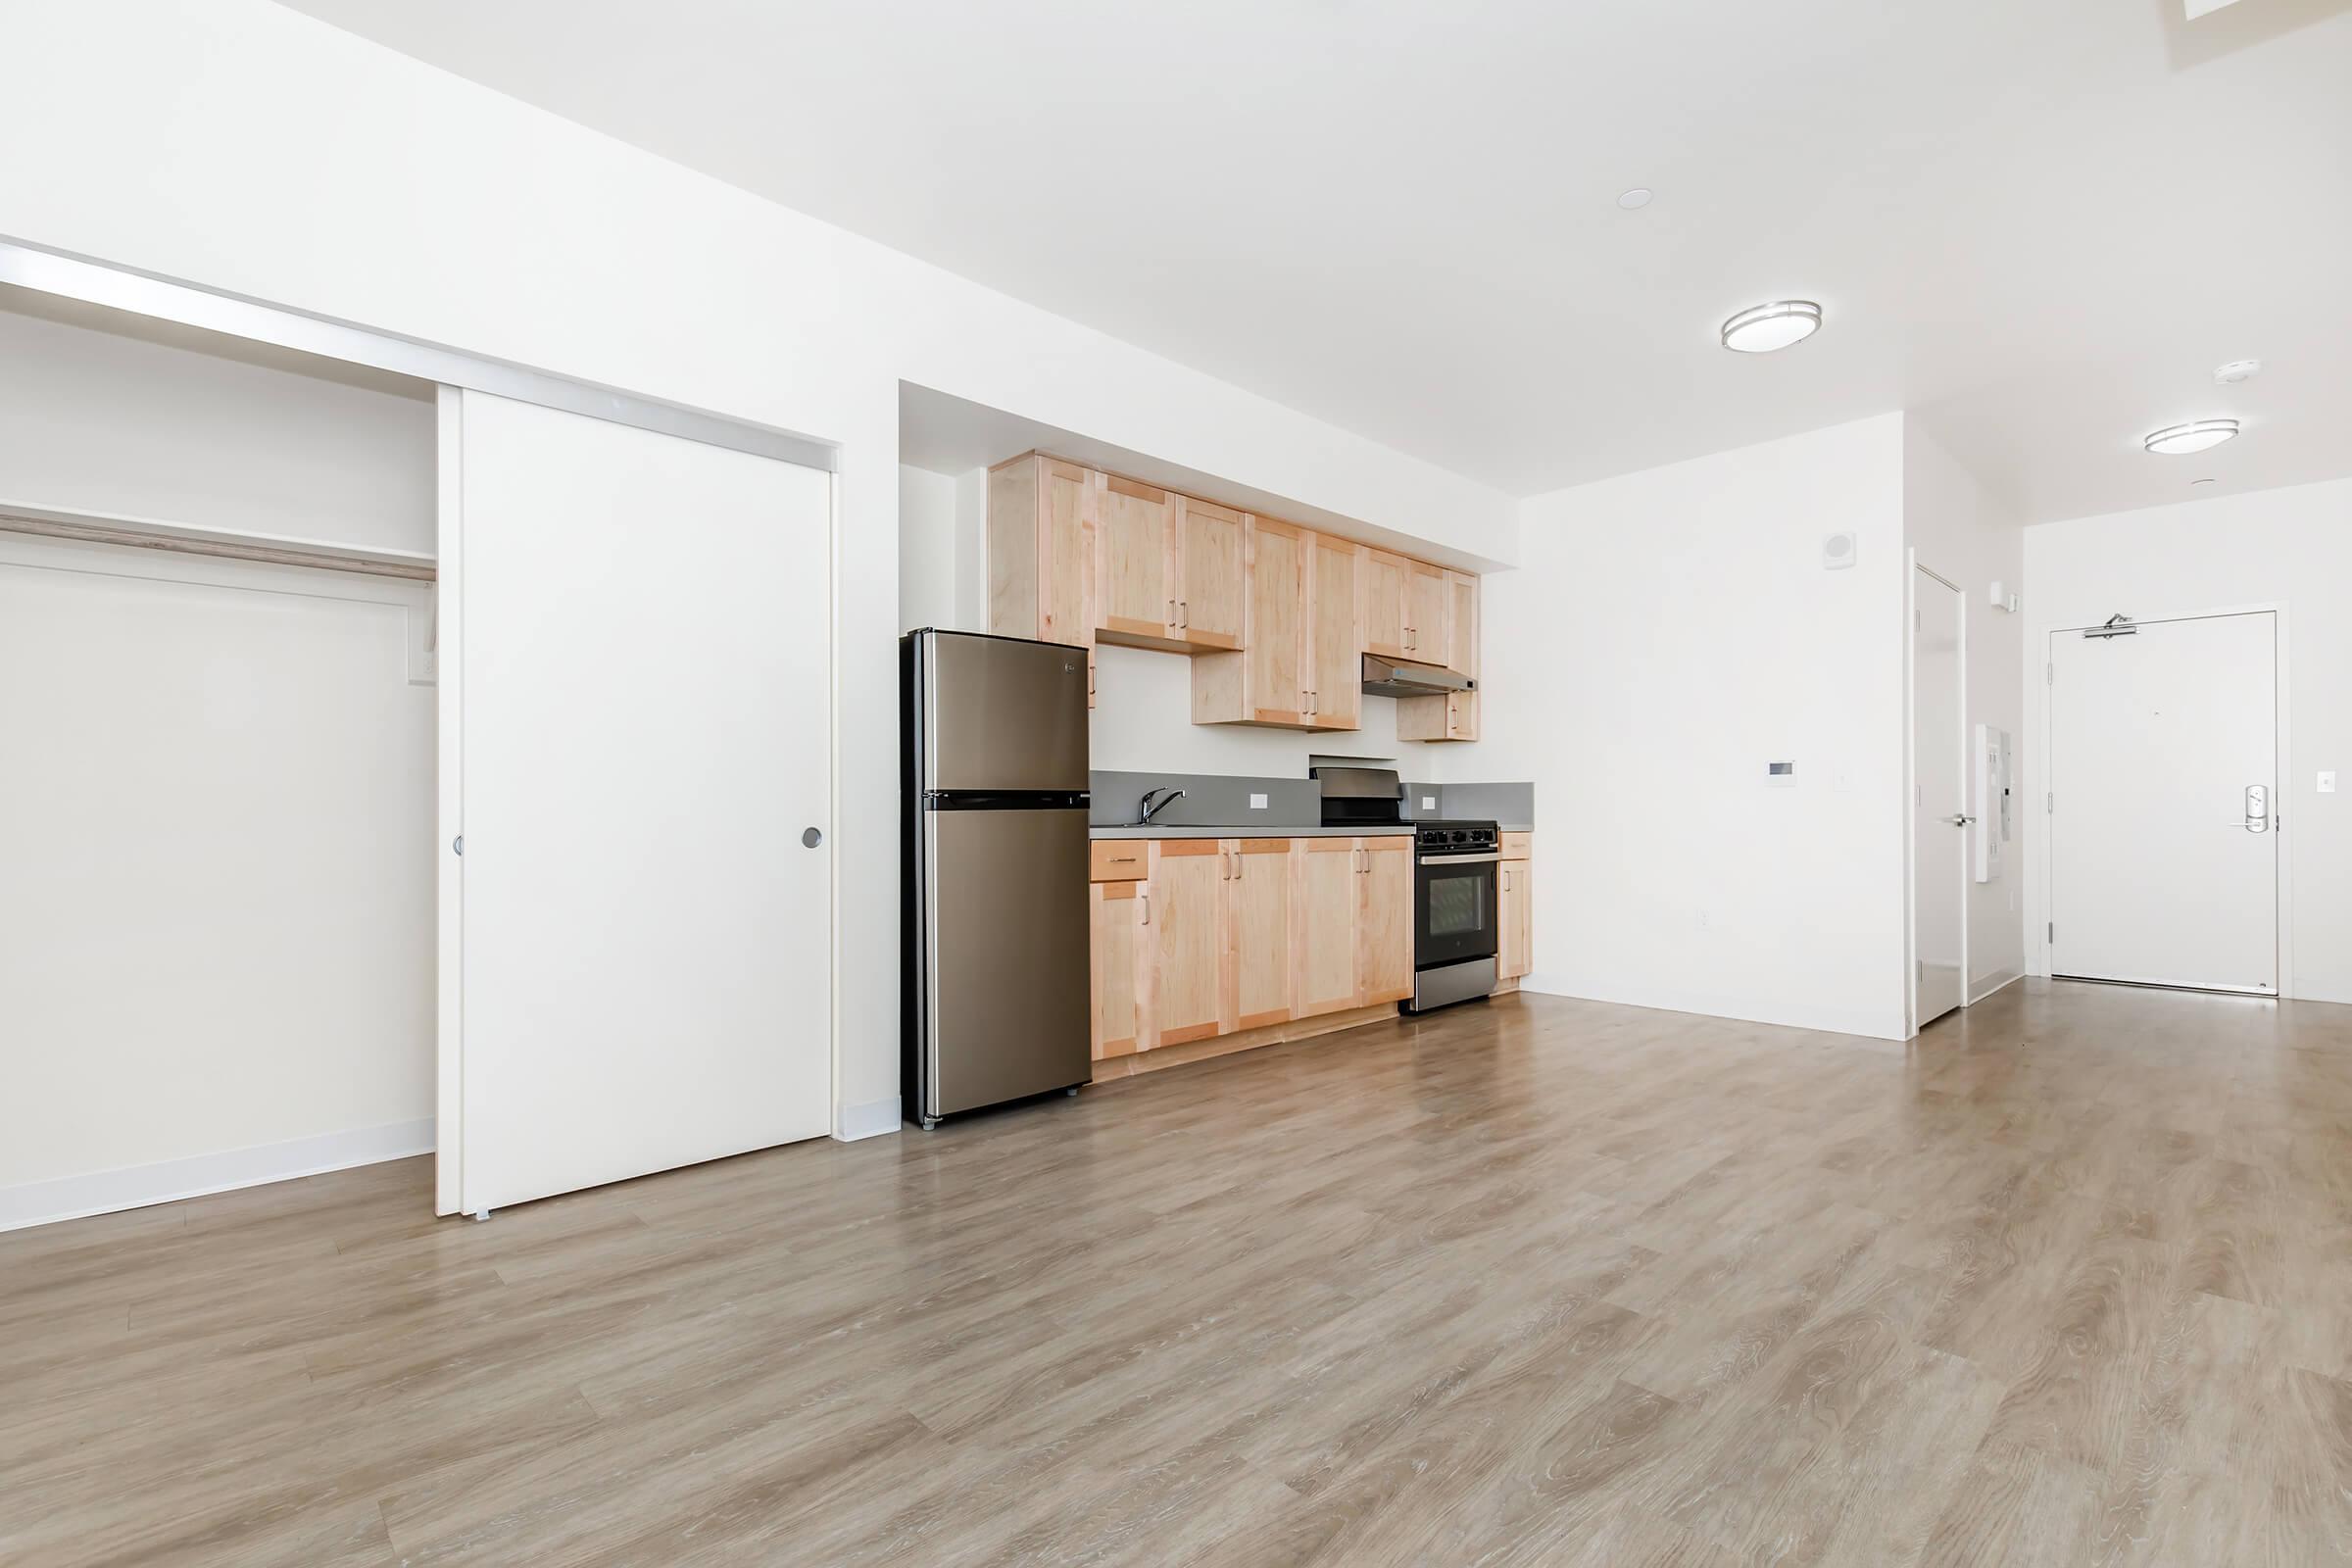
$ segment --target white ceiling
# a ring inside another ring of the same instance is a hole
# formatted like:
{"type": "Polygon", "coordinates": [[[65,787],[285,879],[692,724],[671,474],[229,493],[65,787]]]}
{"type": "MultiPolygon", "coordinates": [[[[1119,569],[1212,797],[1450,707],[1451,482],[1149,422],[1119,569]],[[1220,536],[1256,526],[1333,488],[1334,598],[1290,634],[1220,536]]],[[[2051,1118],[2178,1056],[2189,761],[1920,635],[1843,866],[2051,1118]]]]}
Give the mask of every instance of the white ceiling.
{"type": "Polygon", "coordinates": [[[1514,0],[1209,0],[1147,7],[1075,0],[293,0],[297,9],[1476,478],[1523,495],[1906,406],[2037,520],[2175,500],[2309,479],[2352,473],[2352,0],[2247,0],[2189,23],[2179,0],[1707,0],[1681,6],[1514,0]],[[1733,356],[1714,345],[1715,325],[1737,308],[1792,294],[1824,303],[1829,326],[1783,355],[1733,356]],[[2245,417],[2249,433],[2204,459],[2157,460],[2136,447],[2146,429],[2215,413],[2245,417]],[[2267,365],[2243,389],[2214,388],[2211,368],[2246,356],[2267,365]],[[1658,194],[1639,213],[1613,201],[1634,184],[1658,194]]]}

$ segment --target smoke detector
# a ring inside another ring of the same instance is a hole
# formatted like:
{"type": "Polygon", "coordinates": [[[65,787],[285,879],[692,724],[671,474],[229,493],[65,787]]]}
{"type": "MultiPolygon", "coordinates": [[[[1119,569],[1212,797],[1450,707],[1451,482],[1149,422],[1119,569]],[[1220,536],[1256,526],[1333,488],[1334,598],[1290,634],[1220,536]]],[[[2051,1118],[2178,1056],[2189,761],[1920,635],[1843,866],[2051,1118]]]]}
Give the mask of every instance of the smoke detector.
{"type": "Polygon", "coordinates": [[[2218,367],[2213,373],[2215,384],[2227,386],[2239,384],[2259,373],[2263,363],[2258,359],[2246,359],[2227,363],[2218,367]]]}

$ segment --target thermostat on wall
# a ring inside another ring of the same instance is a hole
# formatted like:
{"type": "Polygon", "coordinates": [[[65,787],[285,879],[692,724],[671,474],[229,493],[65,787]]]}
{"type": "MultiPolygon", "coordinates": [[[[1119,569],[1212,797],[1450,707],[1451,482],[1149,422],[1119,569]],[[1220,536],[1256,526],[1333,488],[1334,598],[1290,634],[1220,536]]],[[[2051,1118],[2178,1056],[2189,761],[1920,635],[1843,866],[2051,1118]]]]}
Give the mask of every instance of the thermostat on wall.
{"type": "Polygon", "coordinates": [[[1792,786],[1795,781],[1795,763],[1791,761],[1768,761],[1766,783],[1772,786],[1792,786]]]}

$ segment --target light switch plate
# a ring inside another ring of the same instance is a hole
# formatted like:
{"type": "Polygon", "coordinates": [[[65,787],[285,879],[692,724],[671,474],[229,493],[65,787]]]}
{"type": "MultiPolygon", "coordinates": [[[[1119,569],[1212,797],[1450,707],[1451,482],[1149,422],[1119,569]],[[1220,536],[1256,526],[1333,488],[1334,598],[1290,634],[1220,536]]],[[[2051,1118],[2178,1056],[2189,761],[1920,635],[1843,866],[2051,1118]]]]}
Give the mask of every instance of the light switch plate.
{"type": "Polygon", "coordinates": [[[1250,808],[1253,810],[1262,810],[1268,808],[1268,795],[1264,793],[1254,793],[1250,794],[1250,808]]]}
{"type": "Polygon", "coordinates": [[[2336,793],[2336,772],[2332,770],[2317,772],[2317,792],[2322,793],[2336,793]]]}

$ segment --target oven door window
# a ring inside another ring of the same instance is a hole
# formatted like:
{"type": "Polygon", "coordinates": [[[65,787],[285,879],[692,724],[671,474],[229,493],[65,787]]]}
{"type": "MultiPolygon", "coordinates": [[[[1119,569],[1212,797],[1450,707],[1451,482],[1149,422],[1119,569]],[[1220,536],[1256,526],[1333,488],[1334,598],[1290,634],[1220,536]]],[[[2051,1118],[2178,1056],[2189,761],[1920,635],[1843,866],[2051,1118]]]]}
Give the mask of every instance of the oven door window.
{"type": "Polygon", "coordinates": [[[1430,864],[1420,866],[1415,956],[1418,964],[1454,961],[1495,955],[1496,879],[1494,862],[1473,862],[1459,865],[1430,864]]]}

